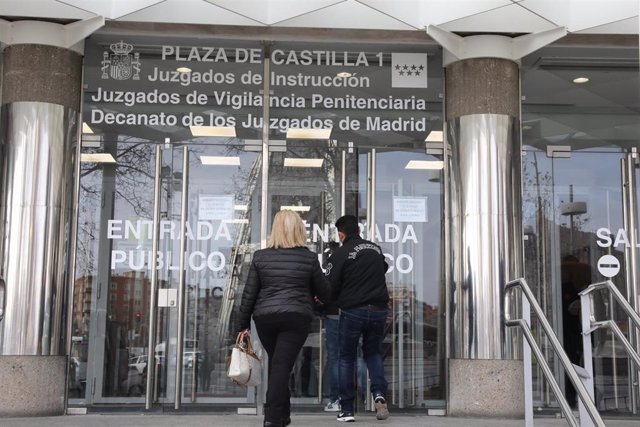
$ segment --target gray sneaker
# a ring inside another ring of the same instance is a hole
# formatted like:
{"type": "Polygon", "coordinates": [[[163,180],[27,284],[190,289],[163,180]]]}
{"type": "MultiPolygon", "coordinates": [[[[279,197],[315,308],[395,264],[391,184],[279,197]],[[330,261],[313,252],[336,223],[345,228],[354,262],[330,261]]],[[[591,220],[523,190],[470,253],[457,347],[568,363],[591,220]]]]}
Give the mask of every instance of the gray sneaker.
{"type": "Polygon", "coordinates": [[[388,418],[389,417],[389,413],[386,400],[383,395],[377,395],[374,400],[375,404],[376,416],[377,420],[384,420],[388,418]]]}

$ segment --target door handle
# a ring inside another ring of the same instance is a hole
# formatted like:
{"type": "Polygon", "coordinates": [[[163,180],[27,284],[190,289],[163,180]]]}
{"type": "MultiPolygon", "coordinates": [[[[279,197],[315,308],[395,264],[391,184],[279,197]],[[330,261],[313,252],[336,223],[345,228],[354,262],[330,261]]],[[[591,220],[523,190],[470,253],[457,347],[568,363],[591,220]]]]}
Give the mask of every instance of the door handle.
{"type": "Polygon", "coordinates": [[[6,287],[5,282],[4,280],[0,278],[0,321],[2,321],[4,317],[5,311],[6,291],[6,287]]]}
{"type": "MultiPolygon", "coordinates": [[[[175,392],[174,409],[179,410],[181,406],[183,378],[184,344],[185,339],[184,334],[184,327],[186,311],[185,304],[186,268],[186,232],[188,213],[189,153],[188,148],[185,144],[183,148],[182,183],[180,232],[179,279],[177,296],[178,314],[177,342],[176,349],[175,392]]],[[[195,402],[196,384],[192,381],[191,403],[195,402]]],[[[194,353],[192,366],[195,378],[196,361],[195,346],[193,349],[194,353]]]]}

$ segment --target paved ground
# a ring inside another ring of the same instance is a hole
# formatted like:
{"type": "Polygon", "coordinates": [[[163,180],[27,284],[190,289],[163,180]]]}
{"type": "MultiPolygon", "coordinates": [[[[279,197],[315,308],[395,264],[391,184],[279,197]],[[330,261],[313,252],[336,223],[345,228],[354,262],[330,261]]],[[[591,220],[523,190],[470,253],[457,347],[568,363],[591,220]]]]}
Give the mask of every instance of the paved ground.
{"type": "MultiPolygon", "coordinates": [[[[214,426],[227,427],[262,427],[262,418],[248,415],[223,414],[199,415],[192,414],[176,415],[138,414],[91,414],[55,417],[29,418],[0,418],[0,426],[5,427],[126,427],[132,426],[149,427],[210,427],[214,426]]],[[[298,415],[294,414],[291,427],[317,427],[355,425],[365,427],[418,427],[422,426],[435,427],[466,427],[471,425],[475,427],[524,427],[524,420],[471,419],[446,417],[400,415],[391,417],[386,421],[377,421],[373,414],[360,415],[356,417],[356,424],[338,423],[332,414],[304,414],[298,415]]],[[[541,418],[536,420],[535,427],[567,426],[566,421],[561,419],[541,418]]],[[[640,425],[639,421],[607,420],[607,427],[636,427],[640,425]]]]}

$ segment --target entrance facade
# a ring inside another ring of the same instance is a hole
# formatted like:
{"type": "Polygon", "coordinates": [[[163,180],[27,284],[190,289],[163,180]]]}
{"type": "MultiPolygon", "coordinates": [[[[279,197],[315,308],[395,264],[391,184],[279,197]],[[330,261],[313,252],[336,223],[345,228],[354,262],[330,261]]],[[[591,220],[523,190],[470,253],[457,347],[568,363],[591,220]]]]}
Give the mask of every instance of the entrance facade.
{"type": "MultiPolygon", "coordinates": [[[[387,277],[393,302],[385,345],[385,361],[394,407],[457,415],[475,396],[455,400],[466,388],[495,401],[476,405],[468,415],[501,415],[492,403],[522,401],[521,385],[496,400],[494,392],[507,390],[502,373],[519,372],[523,364],[507,355],[518,348],[503,341],[500,293],[509,276],[524,274],[574,363],[583,363],[576,331],[576,294],[589,283],[610,279],[638,310],[637,263],[637,156],[639,127],[637,5],[590,9],[539,7],[532,1],[453,8],[446,2],[427,2],[411,9],[403,2],[300,2],[286,10],[273,1],[255,8],[244,2],[196,2],[191,8],[176,0],[118,8],[64,5],[48,0],[34,7],[7,0],[0,7],[2,106],[0,117],[0,369],[13,374],[4,380],[5,389],[25,391],[22,403],[0,399],[1,415],[61,414],[68,405],[86,407],[194,406],[259,407],[265,390],[236,388],[223,375],[236,324],[235,315],[251,255],[266,242],[274,213],[283,208],[298,210],[309,226],[309,246],[323,262],[336,240],[332,224],[342,213],[358,215],[365,236],[382,245],[391,267],[387,277]],[[486,361],[506,367],[474,385],[463,367],[486,361]],[[551,43],[505,67],[493,57],[551,43]],[[489,342],[497,357],[476,351],[476,344],[489,342]],[[46,385],[37,375],[44,370],[51,375],[46,385]],[[521,270],[504,269],[525,258],[521,270]],[[571,34],[551,42],[564,28],[571,34]]],[[[638,377],[616,339],[599,331],[593,339],[597,407],[601,410],[625,415],[638,413],[638,377]]],[[[327,393],[323,319],[319,317],[290,379],[296,405],[321,406],[327,393]]],[[[637,348],[640,338],[607,295],[595,295],[597,318],[613,318],[637,348]]],[[[556,400],[534,366],[535,406],[557,412],[556,400]]],[[[561,384],[566,380],[542,336],[537,334],[561,384]]],[[[571,401],[573,391],[560,384],[571,401]]]]}
{"type": "MultiPolygon", "coordinates": [[[[243,42],[223,40],[124,38],[96,35],[87,40],[77,246],[74,300],[70,402],[83,405],[158,403],[172,405],[259,405],[264,388],[240,388],[226,378],[226,362],[237,331],[237,311],[252,253],[265,244],[274,214],[283,208],[298,211],[308,227],[308,245],[323,263],[337,239],[334,221],[344,213],[358,216],[364,236],[380,244],[390,266],[387,276],[392,303],[384,347],[385,372],[390,384],[390,402],[401,408],[443,407],[445,403],[445,319],[442,274],[442,230],[443,167],[441,100],[442,65],[436,47],[403,46],[400,53],[384,45],[353,45],[243,42]],[[408,72],[393,74],[393,67],[407,67],[408,72]],[[155,286],[159,300],[149,299],[155,286]]],[[[324,323],[318,316],[296,364],[290,381],[294,405],[319,405],[329,398],[324,323]]],[[[366,372],[360,372],[361,405],[367,405],[366,372]]]]}
{"type": "MultiPolygon", "coordinates": [[[[69,382],[70,405],[259,405],[265,390],[236,388],[225,376],[227,357],[233,344],[237,309],[252,253],[265,244],[274,214],[281,209],[297,210],[309,226],[309,246],[323,262],[337,239],[332,224],[344,213],[358,216],[364,236],[381,244],[390,266],[387,278],[393,304],[385,346],[386,377],[390,380],[391,403],[400,408],[444,408],[447,403],[447,364],[451,330],[447,305],[451,295],[443,274],[446,223],[443,219],[447,179],[442,118],[443,80],[441,50],[434,44],[398,44],[267,42],[177,37],[125,37],[99,33],[87,39],[75,266],[69,382]],[[159,300],[149,299],[155,286],[159,300]],[[406,64],[412,75],[400,74],[406,64]]],[[[582,354],[576,339],[576,294],[587,285],[610,278],[637,307],[637,100],[603,83],[579,89],[572,81],[576,66],[560,67],[558,57],[570,65],[582,57],[608,63],[607,67],[580,68],[595,80],[618,81],[636,87],[637,48],[548,47],[522,60],[522,198],[525,275],[576,364],[582,354]],[[556,93],[540,92],[542,81],[556,93]]],[[[597,405],[601,410],[635,414],[639,410],[635,371],[613,338],[603,333],[594,342],[597,405]]],[[[318,316],[290,380],[295,405],[320,405],[328,396],[324,323],[318,316]]],[[[534,366],[536,403],[554,410],[556,400],[534,366]]],[[[599,315],[617,318],[621,314],[608,299],[601,298],[599,315]]],[[[358,385],[363,389],[367,380],[363,374],[358,385]]],[[[548,361],[560,368],[550,352],[548,361]]]]}

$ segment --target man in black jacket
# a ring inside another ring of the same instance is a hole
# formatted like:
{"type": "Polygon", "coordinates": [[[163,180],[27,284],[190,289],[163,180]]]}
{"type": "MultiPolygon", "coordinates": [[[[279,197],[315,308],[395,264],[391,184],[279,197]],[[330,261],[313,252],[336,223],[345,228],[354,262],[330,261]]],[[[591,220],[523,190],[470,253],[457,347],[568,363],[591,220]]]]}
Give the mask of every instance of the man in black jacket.
{"type": "Polygon", "coordinates": [[[357,217],[347,214],[336,221],[336,226],[342,246],[336,250],[327,262],[325,274],[332,286],[333,297],[340,309],[339,338],[339,394],[341,410],[337,417],[337,421],[355,422],[353,413],[355,364],[360,336],[363,338],[362,349],[371,380],[371,392],[374,397],[377,420],[387,419],[389,414],[386,401],[387,383],[384,377],[384,367],[381,349],[384,333],[389,297],[385,277],[388,266],[380,247],[372,242],[360,238],[357,217]]]}

